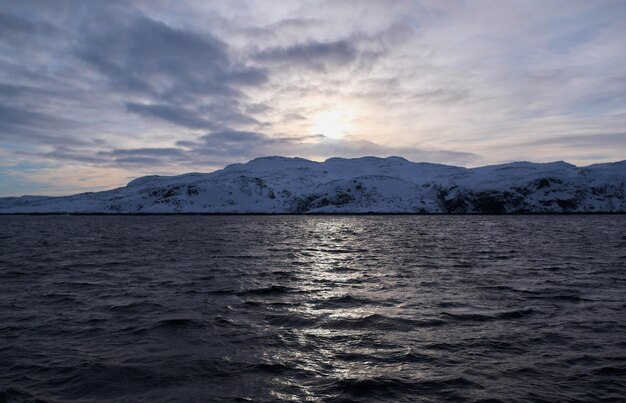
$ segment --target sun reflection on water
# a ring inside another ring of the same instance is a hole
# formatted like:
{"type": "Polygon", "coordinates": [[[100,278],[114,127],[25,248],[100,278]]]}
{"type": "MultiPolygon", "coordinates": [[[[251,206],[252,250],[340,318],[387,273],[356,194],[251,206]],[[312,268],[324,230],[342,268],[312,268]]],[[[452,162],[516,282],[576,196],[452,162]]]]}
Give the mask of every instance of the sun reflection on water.
{"type": "Polygon", "coordinates": [[[374,363],[367,358],[391,353],[406,354],[406,347],[400,347],[386,339],[384,327],[372,331],[370,322],[397,315],[392,291],[384,288],[380,280],[381,273],[371,267],[365,267],[362,263],[364,256],[370,261],[376,261],[376,247],[360,235],[369,229],[358,225],[358,220],[347,217],[341,219],[325,220],[311,219],[306,239],[299,241],[303,246],[293,259],[298,271],[291,286],[305,297],[297,304],[288,305],[285,310],[290,317],[303,319],[306,326],[296,326],[281,328],[279,336],[283,344],[292,348],[281,348],[266,357],[269,361],[287,363],[296,375],[300,370],[316,376],[306,379],[296,376],[276,377],[275,397],[286,400],[298,400],[305,396],[312,396],[312,384],[327,383],[329,387],[344,380],[373,379],[404,371],[403,365],[374,363]]]}

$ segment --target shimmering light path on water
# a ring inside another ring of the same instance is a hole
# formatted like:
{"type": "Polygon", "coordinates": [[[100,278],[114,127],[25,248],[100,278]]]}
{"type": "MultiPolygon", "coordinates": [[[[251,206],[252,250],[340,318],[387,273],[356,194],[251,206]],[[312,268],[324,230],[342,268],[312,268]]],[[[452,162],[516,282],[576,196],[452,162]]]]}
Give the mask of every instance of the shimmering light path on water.
{"type": "Polygon", "coordinates": [[[490,398],[506,401],[624,399],[626,395],[626,216],[128,216],[0,216],[0,399],[155,401],[248,399],[252,401],[309,400],[477,401],[490,398]]]}

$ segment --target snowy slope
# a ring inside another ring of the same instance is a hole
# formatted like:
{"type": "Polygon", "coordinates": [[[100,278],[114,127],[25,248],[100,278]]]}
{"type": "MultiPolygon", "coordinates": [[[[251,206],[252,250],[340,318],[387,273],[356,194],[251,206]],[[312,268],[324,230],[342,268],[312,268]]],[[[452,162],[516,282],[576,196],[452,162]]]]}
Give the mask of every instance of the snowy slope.
{"type": "Polygon", "coordinates": [[[34,197],[0,198],[0,213],[166,213],[189,212],[226,213],[363,213],[367,212],[478,213],[554,212],[626,212],[625,188],[626,176],[626,161],[580,167],[563,162],[543,163],[518,162],[470,169],[429,163],[414,163],[399,157],[380,158],[368,157],[354,159],[332,158],[320,163],[299,158],[265,157],[242,164],[230,165],[222,170],[207,174],[193,173],[173,177],[149,176],[133,180],[127,186],[107,191],[62,197],[34,197]]]}

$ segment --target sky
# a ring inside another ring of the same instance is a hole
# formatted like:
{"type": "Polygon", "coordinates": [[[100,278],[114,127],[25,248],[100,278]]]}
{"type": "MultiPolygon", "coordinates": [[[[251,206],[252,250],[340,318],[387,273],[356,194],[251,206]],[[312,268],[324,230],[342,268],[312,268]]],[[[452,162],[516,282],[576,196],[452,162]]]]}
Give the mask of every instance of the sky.
{"type": "Polygon", "coordinates": [[[626,0],[423,1],[393,0],[317,0],[141,1],[1,0],[0,5],[0,196],[31,194],[56,195],[102,190],[125,185],[130,179],[149,174],[169,175],[213,171],[230,164],[270,155],[297,156],[321,161],[329,157],[400,156],[416,162],[435,162],[469,167],[522,160],[541,162],[560,160],[583,165],[626,159],[626,0]]]}

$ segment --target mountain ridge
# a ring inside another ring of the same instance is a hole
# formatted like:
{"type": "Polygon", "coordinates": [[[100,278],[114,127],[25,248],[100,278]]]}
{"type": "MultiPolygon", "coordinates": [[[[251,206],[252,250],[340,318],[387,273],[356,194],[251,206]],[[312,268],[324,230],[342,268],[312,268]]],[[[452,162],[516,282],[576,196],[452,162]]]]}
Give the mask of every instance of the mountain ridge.
{"type": "Polygon", "coordinates": [[[0,214],[25,213],[288,213],[298,214],[319,213],[551,213],[626,212],[626,160],[579,167],[563,161],[536,163],[524,161],[470,168],[441,164],[409,161],[401,157],[362,157],[354,159],[335,157],[319,162],[297,157],[270,156],[257,158],[246,163],[232,164],[211,173],[194,172],[173,176],[150,175],[131,180],[126,186],[99,192],[91,192],[59,197],[31,196],[0,198],[0,214]]]}

